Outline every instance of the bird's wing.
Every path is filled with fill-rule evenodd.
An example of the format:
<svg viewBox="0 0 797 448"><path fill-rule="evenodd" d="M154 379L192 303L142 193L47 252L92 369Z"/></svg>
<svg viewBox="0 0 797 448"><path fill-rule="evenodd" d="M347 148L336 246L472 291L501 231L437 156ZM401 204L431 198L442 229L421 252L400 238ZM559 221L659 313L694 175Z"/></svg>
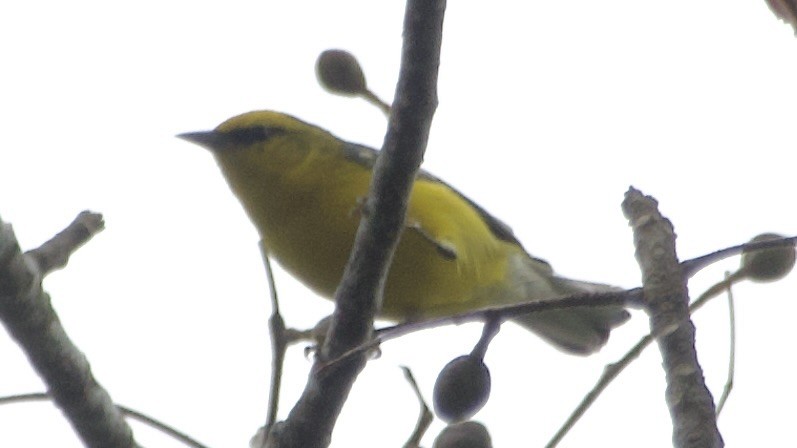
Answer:
<svg viewBox="0 0 797 448"><path fill-rule="evenodd" d="M480 206L439 178L425 170L420 169L418 173L418 178L427 180L438 183L443 184L467 203L476 211L495 237L503 241L516 245L525 251L522 244L515 236L510 226L492 215ZM362 145L347 142L344 148L344 153L347 158L372 170L378 156L378 151L372 148ZM544 260L529 256L534 260L539 263L546 265L550 269L549 264Z"/></svg>

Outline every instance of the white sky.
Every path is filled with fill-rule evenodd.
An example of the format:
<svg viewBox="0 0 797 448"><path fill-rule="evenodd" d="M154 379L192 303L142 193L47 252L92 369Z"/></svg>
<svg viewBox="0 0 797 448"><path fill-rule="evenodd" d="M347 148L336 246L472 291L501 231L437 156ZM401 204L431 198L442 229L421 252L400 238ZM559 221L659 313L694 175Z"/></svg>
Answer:
<svg viewBox="0 0 797 448"><path fill-rule="evenodd" d="M206 151L172 137L179 132L210 129L228 117L256 108L289 112L349 140L380 146L386 125L381 113L364 102L325 94L315 81L313 66L319 51L337 46L358 55L374 91L391 99L399 63L403 2L143 1L129 3L78 1L5 2L0 8L0 146L0 217L12 223L24 248L33 248L62 228L83 208L104 213L108 228L77 253L66 270L50 275L45 284L68 332L90 360L96 376L118 402L154 416L215 447L244 446L264 420L269 362L266 289L254 232ZM719 0L656 2L575 0L566 2L450 2L446 19L437 113L425 165L512 226L529 251L550 261L562 275L634 287L640 282L630 232L618 206L629 184L655 196L676 227L681 258L688 258L742 242L763 231L797 234L797 214L794 210L797 46L792 30L774 18L763 1ZM543 446L598 377L604 365L618 359L646 330L646 317L638 312L599 355L586 359L563 355L523 330L507 325L487 352L494 383L490 402L476 418L489 426L496 447ZM768 446L792 438L795 366L790 358L797 275L776 284L737 287L738 344L735 389L719 422L728 446ZM479 336L477 325L417 334L384 346L382 358L369 364L353 392L334 435L333 446L402 446L414 425L418 406L398 367L411 366L428 398L438 370L455 356L468 352ZM621 375L560 446L667 447L671 433L658 352L653 348ZM0 447L80 446L67 424L50 404L36 403L0 407ZM725 380L728 346L727 307L718 299L697 315L699 353L711 390L717 398ZM288 324L309 327L332 308L280 272L278 283ZM0 395L39 391L44 388L16 345L2 336ZM297 347L289 352L282 415L301 391L310 364ZM738 263L734 259L697 277L690 286L695 295ZM137 439L147 447L181 446L135 423ZM428 447L441 425L437 422L426 441Z"/></svg>

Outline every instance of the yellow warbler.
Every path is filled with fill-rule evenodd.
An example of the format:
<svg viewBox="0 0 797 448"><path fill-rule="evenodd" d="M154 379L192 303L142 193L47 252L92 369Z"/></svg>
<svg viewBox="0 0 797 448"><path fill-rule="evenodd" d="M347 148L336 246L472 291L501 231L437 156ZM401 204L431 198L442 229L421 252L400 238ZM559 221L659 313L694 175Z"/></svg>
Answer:
<svg viewBox="0 0 797 448"><path fill-rule="evenodd" d="M367 194L377 152L370 148L341 140L325 130L278 112L254 111L231 118L212 131L181 134L182 138L209 149L215 157L227 181L258 231L270 255L289 272L323 297L332 298L342 275L360 219L362 203ZM507 226L450 186L426 172L420 171L411 194L406 222L386 283L381 318L403 321L443 316L490 306L603 290L609 287L557 277L548 263L529 255ZM513 320L560 348L573 353L587 354L597 350L606 342L611 329L628 319L628 313L620 307L585 307L531 314Z"/></svg>

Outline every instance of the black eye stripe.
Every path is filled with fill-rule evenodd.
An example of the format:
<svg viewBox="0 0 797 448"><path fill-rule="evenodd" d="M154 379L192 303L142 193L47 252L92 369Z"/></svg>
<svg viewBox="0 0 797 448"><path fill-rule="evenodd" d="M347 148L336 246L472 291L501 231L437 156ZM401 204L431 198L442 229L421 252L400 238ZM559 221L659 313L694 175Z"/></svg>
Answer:
<svg viewBox="0 0 797 448"><path fill-rule="evenodd" d="M266 141L275 136L282 135L287 132L281 128L272 128L260 126L252 127L232 130L224 133L226 138L231 142L238 145L247 145Z"/></svg>

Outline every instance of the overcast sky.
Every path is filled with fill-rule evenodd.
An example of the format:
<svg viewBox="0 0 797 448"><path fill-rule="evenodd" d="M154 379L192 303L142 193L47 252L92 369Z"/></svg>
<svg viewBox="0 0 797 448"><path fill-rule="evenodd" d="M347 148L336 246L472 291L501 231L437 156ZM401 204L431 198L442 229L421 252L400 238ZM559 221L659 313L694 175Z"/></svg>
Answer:
<svg viewBox="0 0 797 448"><path fill-rule="evenodd" d="M393 95L400 54L403 2L144 1L126 2L75 1L6 2L0 9L0 74L0 217L12 224L24 249L38 246L87 208L104 214L108 228L75 254L68 267L44 282L69 334L90 359L95 374L116 401L171 424L212 447L243 447L265 419L269 359L267 291L254 231L206 151L173 137L180 132L211 129L228 117L254 109L281 110L326 128L341 138L379 147L385 132L385 116L365 102L326 94L315 81L314 59L325 48L346 48L360 59L372 88L388 101ZM510 225L531 254L548 260L561 275L631 287L640 284L629 228L618 207L629 184L656 197L677 231L679 255L684 259L743 242L761 232L797 233L797 214L794 209L797 42L791 29L774 18L763 1L712 0L659 3L622 0L571 2L450 2L445 25L438 108L424 165ZM493 383L491 400L476 418L489 426L496 447L543 446L608 364L616 360L645 333L647 318L638 311L600 353L588 359L564 355L517 327L506 325L487 352ZM728 446L766 446L792 439L795 367L791 358L797 275L776 284L738 286L736 290L738 342L735 389L718 423ZM398 366L411 366L428 398L439 369L453 357L469 352L480 331L476 325L419 333L384 345L382 358L370 363L355 387L334 435L333 446L402 446L415 423L418 405ZM658 350L651 348L610 387L560 446L667 447L671 431ZM81 446L57 410L47 403L0 406L0 447ZM718 398L725 382L728 354L727 306L718 299L696 315L699 356L713 395ZM308 328L332 308L282 272L276 273L288 325ZM14 342L0 333L0 396L44 390ZM288 353L282 417L301 392L310 364L299 346ZM739 263L732 259L702 273L689 285L695 296ZM181 446L135 423L136 438L146 447ZM426 446L443 425L435 422Z"/></svg>

